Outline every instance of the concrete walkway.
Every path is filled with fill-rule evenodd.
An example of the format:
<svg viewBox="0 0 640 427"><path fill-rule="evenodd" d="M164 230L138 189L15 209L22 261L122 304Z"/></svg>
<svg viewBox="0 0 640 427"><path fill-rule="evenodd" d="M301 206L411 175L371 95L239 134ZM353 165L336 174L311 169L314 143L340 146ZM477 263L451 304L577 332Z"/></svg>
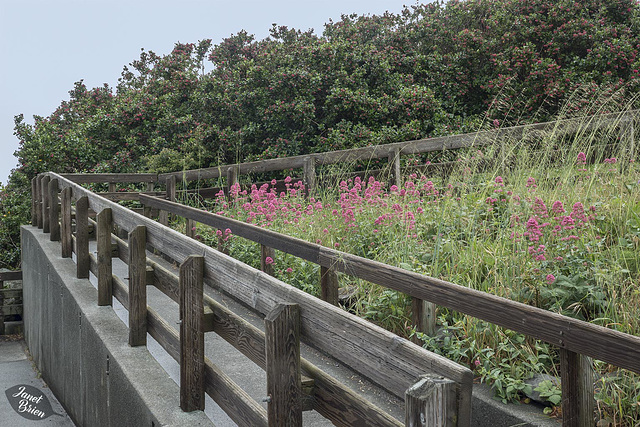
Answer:
<svg viewBox="0 0 640 427"><path fill-rule="evenodd" d="M28 357L24 340L18 336L0 336L0 388L2 392L0 396L0 427L45 426L75 426L51 391L44 382ZM19 385L26 385L34 387L41 392L44 398L39 401L43 402L45 398L50 402L51 408L57 415L52 415L40 420L30 420L18 414L11 406L5 391ZM45 410L49 408L42 406Z"/></svg>

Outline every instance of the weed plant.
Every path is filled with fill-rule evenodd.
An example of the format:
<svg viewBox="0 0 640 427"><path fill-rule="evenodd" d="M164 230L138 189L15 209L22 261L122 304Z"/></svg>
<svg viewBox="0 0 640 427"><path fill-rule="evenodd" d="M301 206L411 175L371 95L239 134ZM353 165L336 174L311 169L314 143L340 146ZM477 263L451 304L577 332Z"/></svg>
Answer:
<svg viewBox="0 0 640 427"><path fill-rule="evenodd" d="M473 288L630 334L640 336L640 253L640 169L635 160L635 147L629 133L620 132L620 122L599 130L584 122L568 134L559 128L517 141L498 141L455 152L455 164L447 178L429 176L414 167L418 157L406 159L406 171L400 187L376 178L340 178L333 167L331 172L338 185L323 188L307 199L303 183L287 177L285 191L277 193L273 183L245 190L236 184L228 197L221 192L207 207L210 211L333 248ZM346 275L339 276L342 292L351 295L345 308L406 338L415 334L428 349L470 367L481 381L489 383L502 402L523 401L530 387L524 382L538 372L558 375L558 353L551 345L444 308L438 308L438 334L430 337L416 331L410 320L410 297ZM615 425L637 425L640 421L640 376L596 361L596 398L600 419ZM271 260L275 276L314 295L319 295L319 266L278 251ZM212 230L198 225L198 237L216 247L220 243L229 254L259 269L260 264L259 245L234 236L230 230ZM552 406L559 403L557 386L546 384L542 391Z"/></svg>

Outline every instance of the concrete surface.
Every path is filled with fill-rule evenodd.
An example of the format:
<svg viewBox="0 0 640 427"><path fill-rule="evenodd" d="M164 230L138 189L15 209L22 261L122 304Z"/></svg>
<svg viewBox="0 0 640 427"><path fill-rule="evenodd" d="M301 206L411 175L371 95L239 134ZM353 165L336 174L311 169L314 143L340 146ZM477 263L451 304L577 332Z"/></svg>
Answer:
<svg viewBox="0 0 640 427"><path fill-rule="evenodd" d="M43 426L70 427L74 425L62 406L40 376L26 353L26 344L20 337L12 336L0 336L0 392L0 415L0 427L26 427ZM18 385L27 385L37 388L48 400L53 410L58 415L52 415L42 420L29 420L20 415L10 406L9 401L4 391Z"/></svg>
<svg viewBox="0 0 640 427"><path fill-rule="evenodd" d="M129 347L128 342L128 329L110 307L97 307L97 290L85 279L76 279L76 266L72 259L60 259L60 243L49 241L49 237L30 225L21 228L22 251L25 339L37 367L76 425L89 426L213 426L202 410L184 414L179 407L179 389L145 347Z"/></svg>

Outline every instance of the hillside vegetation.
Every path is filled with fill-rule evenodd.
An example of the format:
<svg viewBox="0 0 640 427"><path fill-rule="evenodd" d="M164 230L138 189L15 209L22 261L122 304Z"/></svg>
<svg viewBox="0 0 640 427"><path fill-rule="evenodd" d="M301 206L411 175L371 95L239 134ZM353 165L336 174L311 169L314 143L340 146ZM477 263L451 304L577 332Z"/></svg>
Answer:
<svg viewBox="0 0 640 427"><path fill-rule="evenodd" d="M209 40L177 45L164 57L147 50L125 68L116 87L87 88L79 81L56 110L28 125L20 114L15 119L15 134L19 138L18 163L6 188L0 188L0 267L19 267L19 224L29 222L30 179L41 172L164 172L378 144L637 108L640 68L640 4L635 0L584 1L508 0L468 0L407 7L400 15L350 16L326 24L322 35L274 25L268 38L259 41L243 31L215 45ZM539 144L511 149L508 163L485 167L505 146L440 154L442 160L460 160L450 176L443 179L408 170L402 188L390 188L383 177L350 180L320 191L310 203L292 181L287 193L271 195L270 186L246 192L237 187L233 199L212 200L205 208L343 250L634 334L639 335L640 202L637 190L640 174L632 147L615 131L583 132L567 137L549 135ZM494 385L497 395L505 401L524 400L525 380L539 372L556 373L557 352L547 345L448 310L439 310L441 333L436 339L420 335L424 345L474 369L478 377ZM603 425L636 425L639 421L640 383L636 376L599 363L598 409ZM353 311L402 335L414 334L405 296L345 278L340 283L357 293ZM311 293L317 292L314 267L279 253L273 260L276 276ZM255 263L257 248L221 231L226 250L239 259ZM219 237L212 230L198 228L199 238L217 244ZM406 160L405 166L438 160L418 156ZM557 387L548 385L549 403L557 403Z"/></svg>

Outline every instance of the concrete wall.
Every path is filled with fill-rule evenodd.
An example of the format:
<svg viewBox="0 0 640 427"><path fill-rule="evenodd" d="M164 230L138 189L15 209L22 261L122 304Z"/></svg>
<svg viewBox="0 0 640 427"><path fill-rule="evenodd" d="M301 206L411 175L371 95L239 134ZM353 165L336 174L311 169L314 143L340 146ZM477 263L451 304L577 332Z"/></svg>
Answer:
<svg viewBox="0 0 640 427"><path fill-rule="evenodd" d="M25 339L36 364L47 383L75 423L80 426L212 426L211 421L200 411L185 413L179 409L179 388L144 347L128 347L128 329L110 307L97 307L97 291L87 279L76 279L76 263L60 257L61 248L59 242L50 242L49 235L34 227L25 226L21 229Z"/></svg>

